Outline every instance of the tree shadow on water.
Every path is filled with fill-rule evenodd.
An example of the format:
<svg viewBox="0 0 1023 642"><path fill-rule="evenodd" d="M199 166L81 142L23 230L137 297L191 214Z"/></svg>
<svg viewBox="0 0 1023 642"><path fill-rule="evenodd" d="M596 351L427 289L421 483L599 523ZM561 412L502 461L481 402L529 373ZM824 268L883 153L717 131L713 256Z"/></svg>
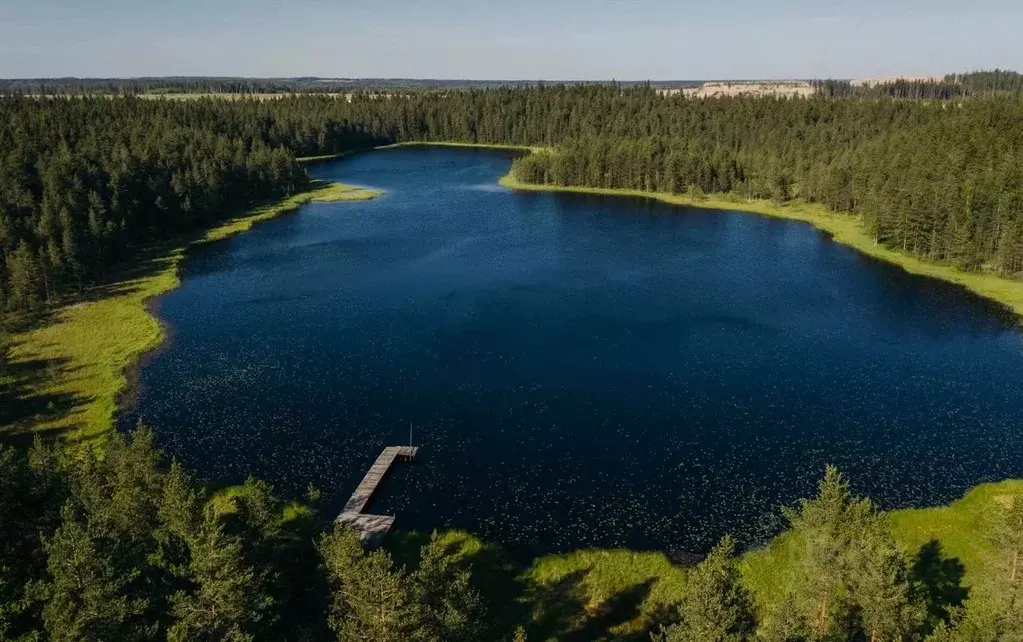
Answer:
<svg viewBox="0 0 1023 642"><path fill-rule="evenodd" d="M928 618L933 625L941 621L948 621L950 609L963 605L968 596L969 590L961 584L965 573L965 567L957 558L946 556L939 541L932 539L921 547L914 558L910 573L911 579L920 592L927 609Z"/></svg>

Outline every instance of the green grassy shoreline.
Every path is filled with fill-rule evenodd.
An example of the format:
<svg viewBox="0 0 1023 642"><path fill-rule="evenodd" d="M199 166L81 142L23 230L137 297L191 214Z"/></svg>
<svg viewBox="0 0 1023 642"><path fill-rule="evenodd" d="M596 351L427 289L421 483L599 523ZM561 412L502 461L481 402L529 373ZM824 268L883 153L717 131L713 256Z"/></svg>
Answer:
<svg viewBox="0 0 1023 642"><path fill-rule="evenodd" d="M805 222L825 232L835 241L876 259L896 265L910 273L938 279L961 286L980 296L1000 304L1007 308L1023 321L1023 282L983 273L962 271L952 266L922 260L907 253L890 249L878 244L863 230L858 216L833 213L821 205L804 203L796 201L782 205L769 201L757 200L751 201L732 194L712 194L700 199L683 194L660 193L637 190L542 185L520 182L509 173L498 181L501 185L510 189L524 191L560 192L648 198L674 205L745 212Z"/></svg>
<svg viewBox="0 0 1023 642"><path fill-rule="evenodd" d="M128 375L140 357L163 343L168 331L150 311L147 304L150 300L179 286L178 268L190 247L223 239L248 230L255 224L294 210L310 201L327 202L371 199L381 195L381 191L335 183L314 182L308 190L272 204L261 206L217 225L192 239L173 242L151 249L134 265L120 276L87 292L83 300L52 310L45 320L11 335L10 363L16 377L17 402L23 410L14 421L0 427L0 437L33 434L57 436L70 441L94 441L101 438L112 428L120 396L128 386Z"/></svg>
<svg viewBox="0 0 1023 642"><path fill-rule="evenodd" d="M734 194L711 194L697 198L690 195L635 190L534 184L519 181L510 172L499 179L499 184L509 189L521 191L556 192L649 198L673 205L735 211L806 222L828 234L834 241L852 248L870 257L896 265L910 273L937 279L961 286L975 294L1004 306L1023 322L1023 282L981 272L965 272L953 266L924 260L901 251L891 249L875 243L872 237L863 230L860 217L854 214L837 214L820 205L796 201L784 204L763 200L748 200ZM387 149L405 147L435 147L476 148L536 152L547 148L539 146L475 143L451 141L411 141L378 147L373 149ZM308 160L331 159L339 156L312 157Z"/></svg>
<svg viewBox="0 0 1023 642"><path fill-rule="evenodd" d="M439 533L454 559L465 559L486 579L485 592L492 601L509 605L515 613L511 622L526 625L531 639L584 639L603 640L644 639L644 633L678 602L685 588L687 572L661 552L624 549L585 549L543 556L520 563L511 560L501 548L460 530ZM947 506L895 510L885 513L893 536L910 565L922 551L938 552L949 568L962 563L961 586L971 590L986 583L1002 569L986 536L992 512L1014 494L1023 493L1023 481L1008 481L978 485ZM744 552L738 560L743 583L751 590L761 620L782 602L797 564L795 541L785 532L763 546ZM387 544L398 563L409 563L428 535L409 531L393 532Z"/></svg>

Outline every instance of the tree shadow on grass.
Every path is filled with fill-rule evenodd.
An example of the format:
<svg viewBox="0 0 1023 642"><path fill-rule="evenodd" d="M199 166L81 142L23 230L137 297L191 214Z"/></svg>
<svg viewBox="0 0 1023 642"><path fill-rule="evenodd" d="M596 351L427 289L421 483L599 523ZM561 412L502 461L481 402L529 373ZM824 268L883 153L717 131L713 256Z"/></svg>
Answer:
<svg viewBox="0 0 1023 642"><path fill-rule="evenodd" d="M166 271L174 265L175 259L172 254L178 243L168 244L151 247L141 251L140 255L132 264L121 267L108 278L91 286L75 299L78 301L94 301L118 296L138 293L143 287L145 280L155 275Z"/></svg>
<svg viewBox="0 0 1023 642"><path fill-rule="evenodd" d="M525 601L532 605L531 623L529 634L543 639L554 638L560 640L567 632L571 631L586 609L586 592L583 584L586 576L591 570L591 566L570 572L551 584L532 584L526 588Z"/></svg>
<svg viewBox="0 0 1023 642"><path fill-rule="evenodd" d="M650 605L648 600L657 578L650 578L607 596L597 597L594 592L592 573L598 572L591 566L571 570L551 581L539 582L499 546L482 542L471 535L455 531L441 534L448 558L471 570L472 582L484 599L489 624L486 639L511 640L518 625L525 627L529 640L555 640L573 642L590 642L596 640L649 640L649 631L677 619L677 607L667 604ZM412 572L417 568L420 551L430 540L430 534L411 531L397 531L389 534L386 546L396 565ZM608 633L618 627L619 634Z"/></svg>
<svg viewBox="0 0 1023 642"><path fill-rule="evenodd" d="M48 429L40 428L53 423L92 401L92 397L80 394L39 392L55 381L74 374L81 366L74 365L69 358L45 358L29 356L12 361L9 355L0 354L0 443L17 447L28 447L38 435L46 439L67 438L75 433L77 425ZM59 304L2 318L3 328L10 333L8 349L17 341L17 334L59 322L61 315L72 306L113 296L139 291L144 278L166 269L171 245L153 247L143 252L137 263L123 268L102 281L85 288L82 292L69 295Z"/></svg>
<svg viewBox="0 0 1023 642"><path fill-rule="evenodd" d="M526 624L529 617L529 607L520 599L524 590L524 583L520 580L523 568L512 560L501 547L491 543L483 543L475 537L466 533L455 531L443 534L445 556L462 568L471 569L471 582L483 598L489 623L487 633L488 639L502 640L511 639L517 626ZM386 546L397 567L403 567L411 573L418 567L421 549L430 542L431 534L417 531L400 531L389 534Z"/></svg>
<svg viewBox="0 0 1023 642"><path fill-rule="evenodd" d="M910 572L911 581L916 585L927 609L929 624L933 626L940 622L949 620L949 613L952 608L963 605L968 596L969 590L961 584L966 570L964 566L957 558L945 556L939 541L933 539L921 547L914 558Z"/></svg>
<svg viewBox="0 0 1023 642"><path fill-rule="evenodd" d="M529 586L526 591L526 600L534 606L530 635L545 639L555 639L568 642L587 642L595 640L642 640L648 637L646 628L616 635L609 633L612 629L638 619L642 614L642 607L649 596L656 580L651 578L618 592L595 605L587 587L586 578L593 568L583 568L567 574L551 584Z"/></svg>
<svg viewBox="0 0 1023 642"><path fill-rule="evenodd" d="M232 223L252 219L258 210L274 207L281 202L282 197L269 197L243 203L223 217L209 220L197 221L189 229L167 230L163 238L157 238L131 246L127 250L124 257L105 275L91 284L77 297L69 298L68 302L94 300L138 292L145 279L166 270L174 265L177 260L176 253L180 251L186 254L197 246L207 240L215 241L228 239L234 234L208 239L210 232ZM314 180L301 192L311 192L328 185L333 181ZM294 208L280 210L279 215L291 214L299 208L297 204Z"/></svg>
<svg viewBox="0 0 1023 642"><path fill-rule="evenodd" d="M43 393L37 392L56 376L62 376L74 372L69 359L27 359L6 364L7 382L0 385L0 443L17 447L30 445L37 434L47 438L55 438L68 431L55 429L41 432L34 428L40 424L51 422L64 416L89 400L80 395Z"/></svg>

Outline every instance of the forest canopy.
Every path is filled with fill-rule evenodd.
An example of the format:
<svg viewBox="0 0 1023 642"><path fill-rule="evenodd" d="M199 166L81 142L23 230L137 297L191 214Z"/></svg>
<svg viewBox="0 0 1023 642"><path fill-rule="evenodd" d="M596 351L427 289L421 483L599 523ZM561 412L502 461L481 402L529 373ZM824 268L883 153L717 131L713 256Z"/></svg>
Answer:
<svg viewBox="0 0 1023 642"><path fill-rule="evenodd" d="M1023 493L1007 494L989 515L989 526L976 533L976 544L990 555L988 571L966 591L959 562L942 554L936 542L908 552L901 549L885 516L869 499L855 495L839 471L829 467L815 494L783 512L789 527L778 542L787 555L770 579L776 598L766 601L763 588L753 592L739 566L734 543L726 536L700 564L664 575L659 593L673 597L620 636L610 626L640 607L632 601L603 600L593 609L580 602L569 584L548 586L522 574L500 549L472 545L473 553L446 536L412 536L405 546L392 540L388 548L365 552L355 533L318 510L318 493L312 488L303 503L284 504L266 483L251 478L228 493L214 493L188 475L177 462L165 462L149 430L141 428L127 435L113 434L103 450L58 448L38 442L28 452L0 447L0 640L295 640L443 642L538 639L652 639L667 642L831 642L850 641L1007 642L1023 635L1023 574L1016 571L1023 548Z"/></svg>
<svg viewBox="0 0 1023 642"><path fill-rule="evenodd" d="M373 145L378 140L361 128L317 111L294 114L252 101L236 104L206 101L182 103L133 99L37 99L13 98L0 100L0 250L0 309L26 310L38 308L103 277L109 268L130 258L139 247L189 231L234 214L257 201L287 196L306 186L306 172L295 162L295 154Z"/></svg>
<svg viewBox="0 0 1023 642"><path fill-rule="evenodd" d="M295 157L331 154L392 142L445 141L543 146L549 150L519 159L513 171L526 182L681 193L731 192L750 199L801 200L825 205L836 212L856 213L877 242L927 259L1016 278L1023 270L1023 99L999 94L950 102L875 97L858 99L696 98L664 95L651 86L602 85L496 88L381 95L360 91L346 98L299 95L270 100L216 100L166 101L135 98L0 98L0 306L4 310L34 309L82 289L144 245L226 217L257 200L281 197L302 188L307 178ZM992 71L992 75L958 79L984 87L1017 87L1018 75Z"/></svg>

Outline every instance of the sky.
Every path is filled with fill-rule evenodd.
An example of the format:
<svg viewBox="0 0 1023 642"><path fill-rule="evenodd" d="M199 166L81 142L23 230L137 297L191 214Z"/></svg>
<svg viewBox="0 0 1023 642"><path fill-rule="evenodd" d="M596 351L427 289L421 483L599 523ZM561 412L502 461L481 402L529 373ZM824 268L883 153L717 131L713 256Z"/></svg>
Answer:
<svg viewBox="0 0 1023 642"><path fill-rule="evenodd" d="M899 75L932 75L996 67L1023 70L1023 0L726 0L695 2L681 0L309 0L0 0L0 77L120 77L182 75L277 77L310 76L483 79L642 80L791 78L851 78Z"/></svg>

